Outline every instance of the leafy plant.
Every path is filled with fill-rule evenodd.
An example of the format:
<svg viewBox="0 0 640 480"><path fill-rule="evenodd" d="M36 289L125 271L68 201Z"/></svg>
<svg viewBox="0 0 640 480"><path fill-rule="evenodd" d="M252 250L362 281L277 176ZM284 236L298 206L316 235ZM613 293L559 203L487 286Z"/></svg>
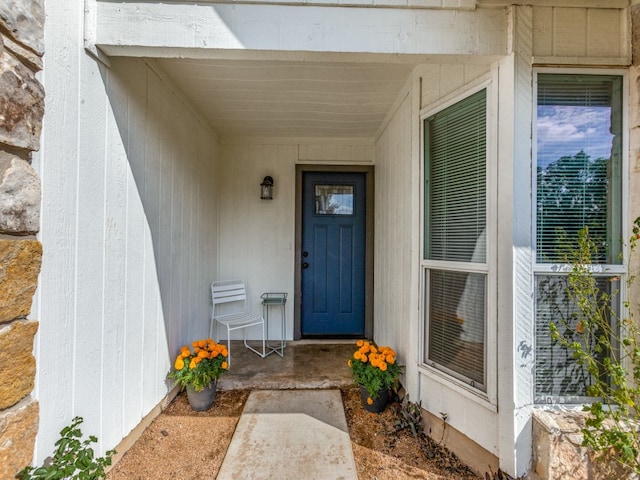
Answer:
<svg viewBox="0 0 640 480"><path fill-rule="evenodd" d="M174 379L183 387L190 386L197 392L201 391L224 373L228 367L227 359L228 355L228 351L225 345L219 344L210 339L197 340L192 343L193 351L187 346L183 346L174 363L174 369L168 374L168 378Z"/></svg>
<svg viewBox="0 0 640 480"><path fill-rule="evenodd" d="M421 438L423 434L423 423L421 401L417 403L409 401L409 396L407 393L401 401L397 403L396 412L396 418L394 422L395 431L400 431L406 429L410 429L415 438Z"/></svg>
<svg viewBox="0 0 640 480"><path fill-rule="evenodd" d="M552 338L572 353L576 362L587 370L591 378L591 384L586 387L586 393L596 400L582 408L589 414L582 430L584 436L583 445L592 448L596 458L605 462L613 461L640 475L640 440L638 434L638 403L640 399L640 334L628 301L623 302L626 314L620 315L612 305L612 295L603 289L589 266L597 255L597 246L589 235L589 231L586 226L578 234L578 246L569 259L572 267L568 277L567 293L570 300L576 307L572 327L565 322L551 324ZM630 258L640 237L640 216L634 223L632 236L629 243ZM631 275L625 284L628 292L635 278Z"/></svg>
<svg viewBox="0 0 640 480"><path fill-rule="evenodd" d="M370 405L375 400L384 389L388 390L396 387L402 372L402 367L396 363L396 353L392 348L384 346L379 347L369 341L358 340L356 344L358 348L354 353L348 364L351 369L354 380L354 384L361 385L365 387L369 396L367 401Z"/></svg>
<svg viewBox="0 0 640 480"><path fill-rule="evenodd" d="M55 444L56 448L52 458L48 458L44 466L37 467L27 466L17 474L16 478L21 480L40 479L52 480L67 479L92 480L106 477L105 468L111 464L111 456L117 452L112 449L106 452L105 457L95 458L93 449L89 445L97 442L97 438L93 435L81 442L82 434L79 425L83 422L83 418L76 416L69 425L62 429L60 433L61 437Z"/></svg>

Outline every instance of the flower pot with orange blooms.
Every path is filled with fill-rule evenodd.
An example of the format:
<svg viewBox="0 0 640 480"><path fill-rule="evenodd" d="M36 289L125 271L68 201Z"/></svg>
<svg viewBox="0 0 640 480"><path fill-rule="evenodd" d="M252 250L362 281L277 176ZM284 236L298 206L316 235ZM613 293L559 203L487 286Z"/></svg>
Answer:
<svg viewBox="0 0 640 480"><path fill-rule="evenodd" d="M203 339L192 342L192 348L183 345L174 363L174 369L168 374L168 378L173 379L185 389L192 409L199 411L207 410L213 403L215 399L218 378L227 371L228 365L227 359L228 351L225 345L217 343L210 339Z"/></svg>
<svg viewBox="0 0 640 480"><path fill-rule="evenodd" d="M348 363L354 379L354 384L360 386L363 405L366 410L375 413L380 413L385 409L390 391L397 389L399 379L402 373L402 366L396 363L396 352L390 347L374 345L375 343L363 340L359 340L356 344L357 348Z"/></svg>

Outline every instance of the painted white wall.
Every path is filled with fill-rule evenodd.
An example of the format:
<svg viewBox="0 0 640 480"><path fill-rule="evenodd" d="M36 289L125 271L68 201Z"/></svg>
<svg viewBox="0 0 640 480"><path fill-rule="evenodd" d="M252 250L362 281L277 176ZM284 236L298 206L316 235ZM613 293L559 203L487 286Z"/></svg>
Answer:
<svg viewBox="0 0 640 480"><path fill-rule="evenodd" d="M416 241L420 226L413 221L416 206L413 200L415 189L419 187L418 177L419 167L414 163L412 138L414 118L412 114L412 84L411 79L400 94L388 122L376 141L375 188L374 283L374 339L377 344L389 346L396 350L399 363L405 365L405 387L416 378L418 360L414 354L419 344L414 321L418 314L418 304L411 301L417 288ZM410 397L416 399L415 384L409 390Z"/></svg>
<svg viewBox="0 0 640 480"><path fill-rule="evenodd" d="M41 322L36 341L37 375L34 393L40 404L40 426L34 460L39 463L52 452L60 431L76 414L84 417L83 433L99 436L98 454L116 446L169 391L164 379L177 349L186 342L208 334L209 304L208 284L217 272L217 210L214 167L219 155L215 137L170 83L141 60L115 59L108 70L87 56L82 47L82 2L51 0L46 3L44 86L48 95L41 150L33 162L41 174L43 193L40 237L45 254L32 317Z"/></svg>

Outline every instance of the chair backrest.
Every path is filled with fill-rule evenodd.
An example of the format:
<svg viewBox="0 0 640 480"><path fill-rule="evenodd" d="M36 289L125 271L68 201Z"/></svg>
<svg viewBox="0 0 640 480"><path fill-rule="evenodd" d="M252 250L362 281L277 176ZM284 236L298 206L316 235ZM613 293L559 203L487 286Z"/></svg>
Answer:
<svg viewBox="0 0 640 480"><path fill-rule="evenodd" d="M213 282L211 285L211 290L213 306L212 317L217 318L234 315L247 313L248 309L247 300L247 291L244 283L238 280Z"/></svg>

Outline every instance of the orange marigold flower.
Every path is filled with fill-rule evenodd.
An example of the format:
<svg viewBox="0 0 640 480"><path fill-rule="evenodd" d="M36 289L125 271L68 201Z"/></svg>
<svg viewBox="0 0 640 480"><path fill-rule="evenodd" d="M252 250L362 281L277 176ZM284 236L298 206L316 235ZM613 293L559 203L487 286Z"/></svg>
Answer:
<svg viewBox="0 0 640 480"><path fill-rule="evenodd" d="M196 361L198 357L195 357L195 358L191 360L189 364L189 368L192 369L196 368L198 362Z"/></svg>
<svg viewBox="0 0 640 480"><path fill-rule="evenodd" d="M369 346L365 345L364 345L358 350L363 354L365 354L369 352Z"/></svg>
<svg viewBox="0 0 640 480"><path fill-rule="evenodd" d="M175 362L174 366L176 370L182 370L184 367L184 361L182 357L178 357Z"/></svg>
<svg viewBox="0 0 640 480"><path fill-rule="evenodd" d="M368 359L366 355L363 354L361 357L361 361L364 363L367 363Z"/></svg>
<svg viewBox="0 0 640 480"><path fill-rule="evenodd" d="M199 340L198 342L198 346L201 348L205 348L206 346L206 341L204 340Z"/></svg>
<svg viewBox="0 0 640 480"><path fill-rule="evenodd" d="M387 355L386 358L386 362L389 364L393 364L395 361L395 359L393 355Z"/></svg>
<svg viewBox="0 0 640 480"><path fill-rule="evenodd" d="M202 359L210 357L208 352L204 350L200 350L197 356Z"/></svg>
<svg viewBox="0 0 640 480"><path fill-rule="evenodd" d="M379 352L378 351L378 349L374 346L376 345L371 345L370 348L370 352L375 353Z"/></svg>
<svg viewBox="0 0 640 480"><path fill-rule="evenodd" d="M356 351L353 356L357 360L361 360L362 356L362 353L360 351Z"/></svg>
<svg viewBox="0 0 640 480"><path fill-rule="evenodd" d="M196 340L192 342L192 347L196 348L197 347L199 346L199 342Z"/></svg>
<svg viewBox="0 0 640 480"><path fill-rule="evenodd" d="M351 367L352 366L352 362L350 358L348 361L348 366Z"/></svg>
<svg viewBox="0 0 640 480"><path fill-rule="evenodd" d="M356 342L356 346L361 347L362 347L364 342L362 341L364 340L359 340Z"/></svg>
<svg viewBox="0 0 640 480"><path fill-rule="evenodd" d="M383 362L380 362L380 364L378 366L379 369L384 372L385 371L387 370L387 363Z"/></svg>
<svg viewBox="0 0 640 480"><path fill-rule="evenodd" d="M367 403L368 405L372 405L373 403L373 399L370 397L367 398Z"/></svg>
<svg viewBox="0 0 640 480"><path fill-rule="evenodd" d="M225 371L228 367L228 363L225 361L223 361L221 365L222 369L225 369Z"/></svg>

